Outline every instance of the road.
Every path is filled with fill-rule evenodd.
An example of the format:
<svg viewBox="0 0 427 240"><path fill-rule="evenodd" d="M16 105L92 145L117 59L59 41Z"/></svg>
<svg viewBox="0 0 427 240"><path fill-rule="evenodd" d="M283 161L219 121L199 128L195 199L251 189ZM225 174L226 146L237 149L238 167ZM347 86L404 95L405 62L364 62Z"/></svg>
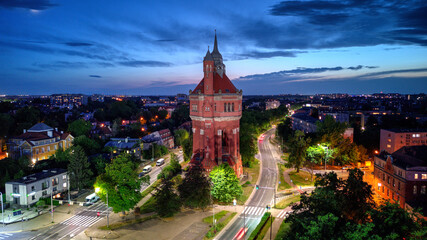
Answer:
<svg viewBox="0 0 427 240"><path fill-rule="evenodd" d="M89 206L83 206L78 209L76 214L69 218L51 227L36 231L37 235L32 237L27 239L31 240L53 239L62 240L67 240L77 235L96 223L101 220L106 216L107 212L106 213L107 207L103 202L99 201L93 205ZM99 218L97 215L98 211L100 214Z"/></svg>
<svg viewBox="0 0 427 240"><path fill-rule="evenodd" d="M94 205L90 206L83 206L79 208L73 216L51 227L38 230L30 233L28 232L16 233L12 235L0 235L0 240L5 239L11 237L14 239L25 239L36 240L47 239L68 240L82 232L104 218L107 214L107 209L106 204L98 200ZM161 172L162 168L168 164L169 164L170 160L169 158L165 158L165 163L161 166L157 166L153 167L153 170L149 173L150 177L150 185L154 183L157 179L157 175ZM178 154L179 162L183 162L183 157L182 152ZM141 186L141 192L149 186L145 184ZM97 215L98 211L100 214L99 218ZM110 213L112 210L110 206Z"/></svg>
<svg viewBox="0 0 427 240"><path fill-rule="evenodd" d="M266 132L263 140L258 142L258 145L261 156L262 166L259 184L259 189L253 191L256 191L250 201L234 223L229 227L219 239L226 240L239 239L235 237L243 230L244 225L247 229L246 236L240 239L247 239L258 224L266 210L266 205L272 206L274 203L273 199L274 193L274 188L276 187L277 171L277 165L273 153L272 146L269 140L271 136L275 131L275 129L271 129Z"/></svg>

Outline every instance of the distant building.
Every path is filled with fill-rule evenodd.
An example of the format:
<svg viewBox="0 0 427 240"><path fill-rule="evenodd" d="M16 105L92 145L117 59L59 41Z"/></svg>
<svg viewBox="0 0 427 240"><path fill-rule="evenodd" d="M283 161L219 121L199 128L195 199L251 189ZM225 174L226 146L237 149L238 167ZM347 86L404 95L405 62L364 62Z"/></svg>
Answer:
<svg viewBox="0 0 427 240"><path fill-rule="evenodd" d="M383 152L379 155L374 157L374 178L375 184L374 188L379 195L384 198L392 201L396 201L402 208L408 208L423 207L425 217L427 210L427 194L426 190L427 184L427 146L405 146L396 151L391 154L387 154Z"/></svg>
<svg viewBox="0 0 427 240"><path fill-rule="evenodd" d="M277 100L269 100L265 102L266 106L265 110L266 108L266 110L275 109L279 107L280 106L280 102Z"/></svg>
<svg viewBox="0 0 427 240"><path fill-rule="evenodd" d="M177 94L176 96L176 100L178 103L187 102L188 102L189 99L187 94Z"/></svg>
<svg viewBox="0 0 427 240"><path fill-rule="evenodd" d="M162 129L164 130L157 131L143 137L142 140L144 143L144 150L146 150L154 143L158 145L162 145L167 147L168 148L174 148L174 138L172 134L169 129Z"/></svg>
<svg viewBox="0 0 427 240"><path fill-rule="evenodd" d="M310 116L305 113L296 113L291 116L292 124L292 129L295 130L299 130L304 132L305 133L310 133L315 132L317 128L316 123L319 120L315 118Z"/></svg>
<svg viewBox="0 0 427 240"><path fill-rule="evenodd" d="M105 102L104 101L104 96L99 94L94 94L90 97L91 101Z"/></svg>
<svg viewBox="0 0 427 240"><path fill-rule="evenodd" d="M387 151L388 153L392 153L404 146L412 146L427 145L427 129L381 129L380 134L380 151Z"/></svg>
<svg viewBox="0 0 427 240"><path fill-rule="evenodd" d="M111 138L110 141L105 144L105 147L110 147L114 148L114 150L113 154L119 154L124 152L125 153L132 154L139 159L142 158L141 151L141 139L137 138Z"/></svg>
<svg viewBox="0 0 427 240"><path fill-rule="evenodd" d="M59 132L58 130L51 127L43 123L38 123L29 129L24 131L24 133L18 136L11 138L8 143L9 147L9 156L14 158L18 158L22 156L28 156L34 165L37 161L49 158L51 156L60 148L64 150L72 146L72 142L74 138L70 133Z"/></svg>
<svg viewBox="0 0 427 240"><path fill-rule="evenodd" d="M87 104L88 96L81 94L54 94L50 97L51 100L51 104L59 106L64 105L76 105L78 106L85 105Z"/></svg>
<svg viewBox="0 0 427 240"><path fill-rule="evenodd" d="M17 179L10 181L5 183L6 195L6 202L9 202L12 206L17 207L28 207L33 205L37 203L40 198L50 198L51 193L52 191L53 198L57 198L61 197L61 193L67 192L69 186L68 179L67 171L64 169L56 168L54 169L44 170L41 172L36 173Z"/></svg>

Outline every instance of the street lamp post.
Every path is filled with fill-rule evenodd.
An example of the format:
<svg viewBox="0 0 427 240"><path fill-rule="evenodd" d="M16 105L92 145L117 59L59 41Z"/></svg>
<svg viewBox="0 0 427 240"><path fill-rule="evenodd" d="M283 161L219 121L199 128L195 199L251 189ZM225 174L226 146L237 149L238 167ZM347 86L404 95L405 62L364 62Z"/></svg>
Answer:
<svg viewBox="0 0 427 240"><path fill-rule="evenodd" d="M3 228L5 226L4 219L4 213L3 200L3 196L2 192L0 192L0 196L2 208L2 218Z"/></svg>
<svg viewBox="0 0 427 240"><path fill-rule="evenodd" d="M51 214L52 224L54 222L53 207L53 190L52 181L51 184Z"/></svg>
<svg viewBox="0 0 427 240"><path fill-rule="evenodd" d="M107 212L107 228L109 228L109 210L108 195L108 191L106 191L106 196ZM97 194L100 190L100 188L98 187L97 188L96 186L95 191Z"/></svg>

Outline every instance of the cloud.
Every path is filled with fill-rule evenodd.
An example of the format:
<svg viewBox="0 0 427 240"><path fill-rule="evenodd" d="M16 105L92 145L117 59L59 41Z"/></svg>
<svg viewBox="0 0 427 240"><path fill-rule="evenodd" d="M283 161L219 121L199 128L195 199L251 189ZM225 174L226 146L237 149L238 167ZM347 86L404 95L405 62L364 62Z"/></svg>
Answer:
<svg viewBox="0 0 427 240"><path fill-rule="evenodd" d="M365 78L369 77L382 76L394 74L407 73L413 73L426 72L427 74L427 68L419 68L415 69L404 69L385 71L375 72L373 73L369 73L359 76Z"/></svg>
<svg viewBox="0 0 427 240"><path fill-rule="evenodd" d="M239 56L246 58L252 58L259 59L263 58L282 57L296 57L296 53L305 53L301 51L300 52L292 51L279 51L265 52L253 51L247 53L239 54Z"/></svg>
<svg viewBox="0 0 427 240"><path fill-rule="evenodd" d="M35 10L44 10L58 5L49 2L51 1L47 0L1 0L0 3L0 7L9 8L23 8Z"/></svg>
<svg viewBox="0 0 427 240"><path fill-rule="evenodd" d="M91 46L94 44L82 42L66 42L65 45L74 47L87 46Z"/></svg>
<svg viewBox="0 0 427 240"><path fill-rule="evenodd" d="M55 61L57 62L49 63L34 63L33 66L38 67L42 69L56 70L63 69L77 69L86 68L88 67L86 63L82 62L78 62L60 61Z"/></svg>
<svg viewBox="0 0 427 240"><path fill-rule="evenodd" d="M28 72L34 73L43 72L43 70L35 68L25 67L21 67L16 69L19 69L17 70Z"/></svg>
<svg viewBox="0 0 427 240"><path fill-rule="evenodd" d="M103 78L99 75L89 75L89 77L94 78Z"/></svg>
<svg viewBox="0 0 427 240"><path fill-rule="evenodd" d="M133 67L167 67L172 66L172 64L168 62L154 61L143 61L134 60L130 61L125 61L119 62L117 63L124 66Z"/></svg>

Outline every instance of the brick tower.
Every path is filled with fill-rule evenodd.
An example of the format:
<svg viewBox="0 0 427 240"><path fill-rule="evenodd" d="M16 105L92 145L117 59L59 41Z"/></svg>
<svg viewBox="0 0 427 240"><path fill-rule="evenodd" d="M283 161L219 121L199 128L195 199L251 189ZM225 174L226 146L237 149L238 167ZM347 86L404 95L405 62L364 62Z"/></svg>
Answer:
<svg viewBox="0 0 427 240"><path fill-rule="evenodd" d="M193 154L192 161L201 161L202 165L207 171L211 171L212 168L223 163L228 163L234 170L237 176L241 177L243 171L240 153L239 140L239 132L240 120L242 113L242 91L237 90L227 76L223 62L222 56L218 50L217 37L215 32L214 50L210 53L209 48L203 61L203 69L204 77L193 91L190 90L190 116L192 120L193 142Z"/></svg>

